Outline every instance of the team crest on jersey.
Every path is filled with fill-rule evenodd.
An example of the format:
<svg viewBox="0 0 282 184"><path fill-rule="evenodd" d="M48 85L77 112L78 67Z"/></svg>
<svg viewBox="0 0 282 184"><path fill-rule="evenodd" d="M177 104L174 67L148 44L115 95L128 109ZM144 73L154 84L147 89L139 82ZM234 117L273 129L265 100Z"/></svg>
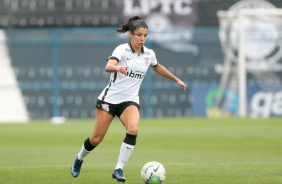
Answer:
<svg viewBox="0 0 282 184"><path fill-rule="evenodd" d="M144 52L145 55L150 55L150 52Z"/></svg>
<svg viewBox="0 0 282 184"><path fill-rule="evenodd" d="M146 67L147 65L148 67L149 63L150 58L149 57L145 57L144 59Z"/></svg>
<svg viewBox="0 0 282 184"><path fill-rule="evenodd" d="M104 111L109 111L109 105L107 104L102 104L102 109L106 110Z"/></svg>

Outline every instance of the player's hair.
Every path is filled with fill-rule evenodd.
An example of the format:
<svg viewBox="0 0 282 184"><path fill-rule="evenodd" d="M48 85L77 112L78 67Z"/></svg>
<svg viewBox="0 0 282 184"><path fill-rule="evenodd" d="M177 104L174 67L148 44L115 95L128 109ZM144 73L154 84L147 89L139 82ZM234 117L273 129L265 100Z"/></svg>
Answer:
<svg viewBox="0 0 282 184"><path fill-rule="evenodd" d="M131 31L133 34L135 30L142 27L143 28L147 28L148 30L148 27L145 21L139 16L134 16L129 19L123 24L119 26L116 30L117 30L117 33L124 33L128 31Z"/></svg>

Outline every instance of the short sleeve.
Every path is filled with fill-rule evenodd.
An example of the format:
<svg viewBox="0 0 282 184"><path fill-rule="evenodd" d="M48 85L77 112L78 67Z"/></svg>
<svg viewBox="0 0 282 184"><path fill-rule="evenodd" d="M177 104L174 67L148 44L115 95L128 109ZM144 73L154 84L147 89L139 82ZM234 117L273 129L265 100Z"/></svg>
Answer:
<svg viewBox="0 0 282 184"><path fill-rule="evenodd" d="M124 53L124 47L123 49L122 45L120 45L116 47L112 54L108 59L111 59L109 58L113 59L117 59L117 61L121 60Z"/></svg>
<svg viewBox="0 0 282 184"><path fill-rule="evenodd" d="M152 59L151 60L151 64L149 65L153 66L157 66L158 64L158 62L154 51L152 49L151 51Z"/></svg>

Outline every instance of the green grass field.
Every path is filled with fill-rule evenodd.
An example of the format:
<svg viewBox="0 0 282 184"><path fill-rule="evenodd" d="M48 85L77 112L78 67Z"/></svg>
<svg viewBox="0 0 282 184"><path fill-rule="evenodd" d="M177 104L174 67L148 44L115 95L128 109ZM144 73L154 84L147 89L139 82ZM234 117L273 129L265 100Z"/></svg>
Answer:
<svg viewBox="0 0 282 184"><path fill-rule="evenodd" d="M142 119L135 149L129 161L125 167L124 174L127 179L126 183L142 184L139 171L146 162L154 160L161 162L165 166L167 173L167 177L164 183L171 184L282 184L282 119L207 119L185 118L167 118L163 119ZM102 144L97 147L86 159L79 177L74 179L70 173L70 167L85 138L91 134L94 120L70 120L63 124L52 124L48 121L34 121L27 124L0 124L0 184L7 184L109 184L117 182L111 178L111 174L116 164L120 145L125 135L124 129L118 119L113 122Z"/></svg>

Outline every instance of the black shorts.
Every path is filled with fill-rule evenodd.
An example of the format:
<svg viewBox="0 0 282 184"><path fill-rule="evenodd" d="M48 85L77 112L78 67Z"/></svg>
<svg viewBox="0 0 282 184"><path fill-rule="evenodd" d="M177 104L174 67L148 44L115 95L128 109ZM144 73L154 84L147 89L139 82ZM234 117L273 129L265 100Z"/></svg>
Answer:
<svg viewBox="0 0 282 184"><path fill-rule="evenodd" d="M104 110L111 114L114 118L116 116L120 117L120 116L126 108L127 107L131 105L135 105L138 109L139 111L139 105L135 102L130 101L119 103L121 104L112 104L102 101L98 99L96 104L96 108Z"/></svg>

